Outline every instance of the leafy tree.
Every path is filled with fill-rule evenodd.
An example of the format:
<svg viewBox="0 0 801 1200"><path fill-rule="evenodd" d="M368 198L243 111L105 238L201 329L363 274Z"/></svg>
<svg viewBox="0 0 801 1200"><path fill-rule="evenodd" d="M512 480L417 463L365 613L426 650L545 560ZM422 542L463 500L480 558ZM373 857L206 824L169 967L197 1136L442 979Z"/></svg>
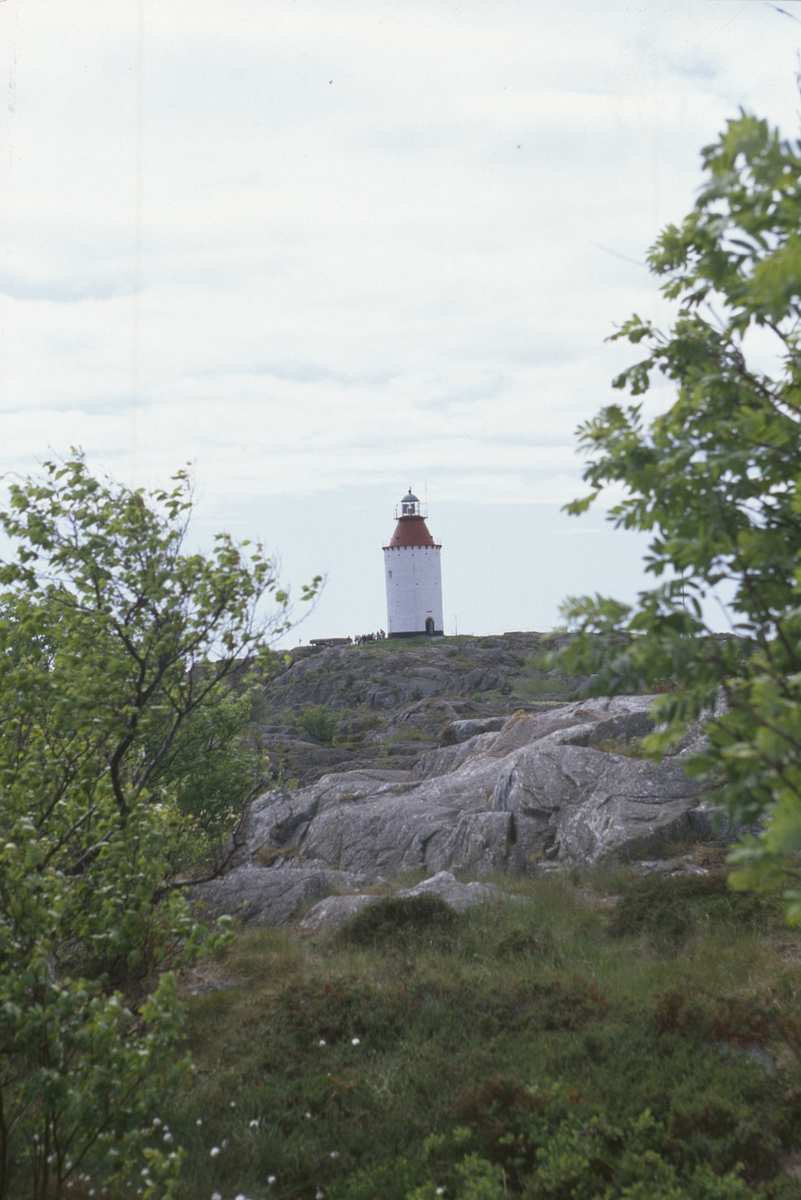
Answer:
<svg viewBox="0 0 801 1200"><path fill-rule="evenodd" d="M609 511L616 526L651 533L646 569L660 580L631 607L600 596L568 600L564 612L579 632L565 656L569 670L597 670L596 693L635 691L669 681L672 689L659 700L658 713L668 728L650 739L652 751L662 753L688 721L703 720L710 748L689 766L708 781L735 820L751 826L763 819L760 834L740 842L736 886L784 886L790 919L801 922L801 562L801 350L799 316L801 297L801 144L785 141L763 121L742 113L702 155L706 179L694 208L680 227L667 225L648 255L651 271L664 279L663 294L679 306L667 334L635 315L613 336L646 347L646 356L619 376L613 386L642 397L657 371L676 384L676 399L662 415L646 420L642 401L607 406L577 432L589 459L584 475L592 493L567 507L577 515L612 484L624 493ZM733 621L730 636L716 635L704 614L721 586Z"/></svg>
<svg viewBox="0 0 801 1200"><path fill-rule="evenodd" d="M154 787L172 790L179 811L193 822L194 835L181 857L187 870L213 862L222 844L236 824L249 800L270 785L267 769L268 759L261 746L258 730L254 730L254 710L262 677L260 672L250 671L256 677L252 685L240 689L237 685L229 694L217 697L213 706L203 705L188 715L155 773ZM164 734L163 724L154 731L153 743L158 743Z"/></svg>
<svg viewBox="0 0 801 1200"><path fill-rule="evenodd" d="M197 735L208 737L216 710L230 726L237 716L233 692L244 659L265 660L269 638L286 627L288 600L260 546L245 550L220 534L210 555L186 552L185 539L192 500L187 475L180 471L171 490L147 494L93 478L79 454L64 464L45 464L45 478L13 486L0 524L18 548L15 560L0 565L0 961L0 1199L23 1190L41 1198L90 1168L104 1175L137 1173L145 1195L173 1192L181 1154L151 1123L160 1099L188 1067L169 1052L181 1027L181 1010L170 968L191 960L220 937L194 921L176 875L199 803L180 768ZM133 1001L135 979L155 978L155 986L138 987L145 1003ZM260 602L269 597L274 603L272 615L260 616Z"/></svg>

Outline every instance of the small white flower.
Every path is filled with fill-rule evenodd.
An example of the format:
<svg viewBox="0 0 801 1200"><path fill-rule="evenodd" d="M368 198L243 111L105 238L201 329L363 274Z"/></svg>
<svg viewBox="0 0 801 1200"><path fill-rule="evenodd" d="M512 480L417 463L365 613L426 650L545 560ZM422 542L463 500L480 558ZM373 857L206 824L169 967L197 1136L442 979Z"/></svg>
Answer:
<svg viewBox="0 0 801 1200"><path fill-rule="evenodd" d="M260 1123L260 1118L255 1118L250 1120L249 1124L250 1128L258 1128Z"/></svg>
<svg viewBox="0 0 801 1200"><path fill-rule="evenodd" d="M196 1120L196 1124L197 1126L201 1126L202 1124L202 1118L197 1118Z"/></svg>
<svg viewBox="0 0 801 1200"><path fill-rule="evenodd" d="M340 1157L340 1153L338 1150L334 1150L330 1152L330 1156L333 1160Z"/></svg>
<svg viewBox="0 0 801 1200"><path fill-rule="evenodd" d="M268 1186L272 1186L276 1181L277 1176L273 1175L268 1175L267 1182Z"/></svg>
<svg viewBox="0 0 801 1200"><path fill-rule="evenodd" d="M143 1178L147 1178L149 1175L149 1168L146 1167L142 1169L140 1173Z"/></svg>
<svg viewBox="0 0 801 1200"><path fill-rule="evenodd" d="M166 1143L171 1143L173 1140L173 1135L168 1130L163 1137L163 1141Z"/></svg>
<svg viewBox="0 0 801 1200"><path fill-rule="evenodd" d="M436 1188L436 1194L439 1195L443 1195L445 1191L445 1187L439 1186L441 1187Z"/></svg>
<svg viewBox="0 0 801 1200"><path fill-rule="evenodd" d="M360 1040L358 1037L354 1037L351 1042L352 1046L356 1046L360 1045Z"/></svg>
<svg viewBox="0 0 801 1200"><path fill-rule="evenodd" d="M153 1121L152 1122L153 1126L157 1128L162 1125L162 1122L160 1118L156 1117L151 1120Z"/></svg>
<svg viewBox="0 0 801 1200"><path fill-rule="evenodd" d="M324 1200L324 1193L322 1189L318 1188L315 1194L315 1200Z"/></svg>
<svg viewBox="0 0 801 1200"><path fill-rule="evenodd" d="M213 1146L210 1151L210 1156L215 1159L220 1153L220 1147L216 1146Z"/></svg>
<svg viewBox="0 0 801 1200"><path fill-rule="evenodd" d="M320 1039L318 1043L319 1047L324 1047L326 1044L326 1040L324 1039Z"/></svg>
<svg viewBox="0 0 801 1200"><path fill-rule="evenodd" d="M222 1196L220 1192L216 1191L212 1193L212 1195L211 1200L222 1200Z"/></svg>
<svg viewBox="0 0 801 1200"><path fill-rule="evenodd" d="M306 1119L312 1119L312 1115L310 1111L306 1111L304 1115Z"/></svg>
<svg viewBox="0 0 801 1200"><path fill-rule="evenodd" d="M243 1193L239 1193L235 1198L235 1200L247 1200L247 1199Z"/></svg>
<svg viewBox="0 0 801 1200"><path fill-rule="evenodd" d="M90 1188L88 1192L89 1197L90 1196L94 1196L95 1194L96 1189L94 1188Z"/></svg>
<svg viewBox="0 0 801 1200"><path fill-rule="evenodd" d="M230 1141L226 1138L221 1141L221 1147L224 1149L228 1146L229 1142Z"/></svg>
<svg viewBox="0 0 801 1200"><path fill-rule="evenodd" d="M236 1107L236 1103L233 1099L230 1103L230 1107L233 1108L235 1108Z"/></svg>

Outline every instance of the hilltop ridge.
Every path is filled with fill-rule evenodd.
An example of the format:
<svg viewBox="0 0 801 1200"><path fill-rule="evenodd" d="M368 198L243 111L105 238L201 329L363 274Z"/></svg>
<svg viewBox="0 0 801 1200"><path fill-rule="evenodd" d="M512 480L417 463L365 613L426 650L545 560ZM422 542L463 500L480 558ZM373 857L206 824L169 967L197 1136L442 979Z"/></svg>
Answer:
<svg viewBox="0 0 801 1200"><path fill-rule="evenodd" d="M333 771L349 770L391 759L391 765L406 769L442 737L445 727L455 720L492 721L519 711L536 712L578 699L588 676L573 677L548 665L546 655L565 644L570 635L560 631L545 633L531 631L479 637L463 635L439 638L389 639L346 646L301 646L289 652L289 661L266 683L258 712L262 744L270 756L272 777L297 780L303 786ZM323 705L330 715L327 738L314 737L299 724L305 711Z"/></svg>

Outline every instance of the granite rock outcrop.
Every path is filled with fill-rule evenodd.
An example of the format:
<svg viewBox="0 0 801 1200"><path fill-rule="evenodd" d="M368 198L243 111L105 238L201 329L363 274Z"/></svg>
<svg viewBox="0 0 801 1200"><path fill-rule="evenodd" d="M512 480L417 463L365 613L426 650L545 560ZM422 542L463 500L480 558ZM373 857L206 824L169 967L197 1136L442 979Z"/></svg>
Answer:
<svg viewBox="0 0 801 1200"><path fill-rule="evenodd" d="M461 740L466 721L456 719L452 736L443 730L438 747L426 750L409 770L373 766L328 774L304 788L268 791L249 807L230 855L230 870L223 878L196 888L196 896L213 912L234 912L249 920L283 924L299 907L335 894L363 895L367 882L390 881L406 874L522 872L655 857L665 844L709 831L709 815L698 783L684 771L682 752L655 764L627 753L633 741L653 729L652 696L629 696L578 701L542 712L518 712Z"/></svg>

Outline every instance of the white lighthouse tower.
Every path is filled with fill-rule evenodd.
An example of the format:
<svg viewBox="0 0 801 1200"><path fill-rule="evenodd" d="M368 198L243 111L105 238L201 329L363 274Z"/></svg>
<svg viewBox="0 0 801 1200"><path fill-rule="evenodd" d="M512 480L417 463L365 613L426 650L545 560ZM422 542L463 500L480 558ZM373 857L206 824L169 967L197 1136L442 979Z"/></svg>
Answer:
<svg viewBox="0 0 801 1200"><path fill-rule="evenodd" d="M403 498L395 531L388 545L383 548L385 567L389 637L408 637L426 634L431 636L443 634L443 617L440 556L441 546L435 542L427 527L425 516L421 514L419 500L410 490Z"/></svg>

